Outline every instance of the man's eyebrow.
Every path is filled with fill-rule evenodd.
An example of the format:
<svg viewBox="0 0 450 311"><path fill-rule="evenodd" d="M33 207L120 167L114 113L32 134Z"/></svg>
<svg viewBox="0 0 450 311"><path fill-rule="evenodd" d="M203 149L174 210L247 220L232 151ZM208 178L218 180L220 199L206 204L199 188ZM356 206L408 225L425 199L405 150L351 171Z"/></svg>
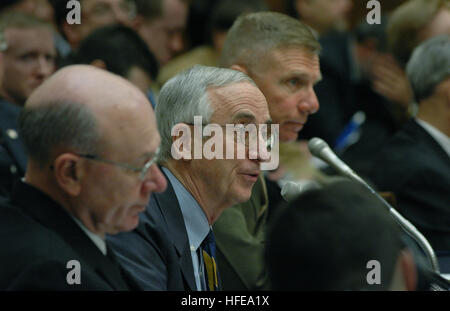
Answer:
<svg viewBox="0 0 450 311"><path fill-rule="evenodd" d="M299 78L299 79L308 81L309 80L313 77L312 76L306 73L302 72L295 71L290 73L289 74L286 79L287 80L292 78L295 77ZM319 76L316 80L315 78L314 84L319 82L323 79L322 78L321 72Z"/></svg>
<svg viewBox="0 0 450 311"><path fill-rule="evenodd" d="M232 122L236 122L242 120L248 120L253 121L255 120L255 116L253 114L246 112L240 112L233 116L232 121Z"/></svg>

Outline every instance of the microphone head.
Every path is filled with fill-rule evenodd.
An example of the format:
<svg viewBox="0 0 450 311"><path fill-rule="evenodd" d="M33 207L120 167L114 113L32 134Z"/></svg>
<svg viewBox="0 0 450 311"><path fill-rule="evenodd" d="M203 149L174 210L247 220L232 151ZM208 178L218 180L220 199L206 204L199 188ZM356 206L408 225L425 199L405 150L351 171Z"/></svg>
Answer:
<svg viewBox="0 0 450 311"><path fill-rule="evenodd" d="M281 196L288 202L292 201L296 198L302 193L309 190L314 189L318 189L321 187L319 183L315 181L312 181L306 180L304 181L290 181L285 184L282 188L281 192Z"/></svg>
<svg viewBox="0 0 450 311"><path fill-rule="evenodd" d="M312 155L313 155L320 158L320 154L324 148L329 148L328 144L323 140L321 138L315 137L311 139L310 139L308 143L308 148Z"/></svg>

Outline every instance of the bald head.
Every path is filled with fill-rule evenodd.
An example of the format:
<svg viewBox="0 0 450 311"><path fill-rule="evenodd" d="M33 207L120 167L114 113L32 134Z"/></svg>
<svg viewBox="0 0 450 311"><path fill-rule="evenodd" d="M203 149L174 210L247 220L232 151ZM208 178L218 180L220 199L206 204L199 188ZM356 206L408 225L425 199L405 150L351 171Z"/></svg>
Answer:
<svg viewBox="0 0 450 311"><path fill-rule="evenodd" d="M105 109L117 105L121 102L120 106L124 108L143 104L148 105L147 99L139 90L126 80L118 76L92 66L82 65L75 65L66 67L58 71L32 94L26 104L29 107L46 105L51 102L66 101L76 102L80 104L86 105L92 109Z"/></svg>
<svg viewBox="0 0 450 311"><path fill-rule="evenodd" d="M118 134L116 130L122 128L121 124L131 123L138 114L147 114L150 122L155 125L154 115L150 104L142 92L125 79L95 67L82 65L77 65L64 68L57 72L34 91L26 103L24 111L20 119L20 128L30 159L44 164L53 158L52 154L61 150L80 150L84 152L97 153L99 146L106 146L112 135Z"/></svg>
<svg viewBox="0 0 450 311"><path fill-rule="evenodd" d="M159 192L165 190L165 180L158 168L154 165L160 140L153 111L150 104L140 90L124 79L102 70L87 66L71 66L61 70L36 89L27 102L19 118L19 127L29 158L25 180L51 197L79 220L92 232L102 237L107 233L115 233L134 229L138 223L138 214L144 210L152 191Z"/></svg>

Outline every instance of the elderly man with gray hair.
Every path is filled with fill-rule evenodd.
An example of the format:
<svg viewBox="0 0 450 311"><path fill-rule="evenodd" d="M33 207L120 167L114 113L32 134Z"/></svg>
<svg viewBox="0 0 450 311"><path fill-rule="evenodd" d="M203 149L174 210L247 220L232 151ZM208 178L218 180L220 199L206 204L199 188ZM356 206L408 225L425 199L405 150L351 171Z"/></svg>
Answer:
<svg viewBox="0 0 450 311"><path fill-rule="evenodd" d="M156 110L158 126L162 138L160 163L163 171L169 181L167 190L163 193L152 196L138 228L131 232L114 236L110 240L124 266L139 282L145 290L221 290L220 275L215 256L215 238L211 227L225 209L231 206L248 200L260 172L262 162L268 159L268 135L260 135L260 130L270 124L270 117L265 97L250 78L239 71L201 66L196 66L170 79L162 88ZM237 128L241 125L258 127L258 150L251 149L251 140L227 131L230 125ZM212 135L211 125L214 129L214 145L205 138ZM246 151L241 158L237 153L239 149ZM227 157L220 154L227 151ZM228 154L229 149L234 151Z"/></svg>
<svg viewBox="0 0 450 311"><path fill-rule="evenodd" d="M295 142L299 132L307 121L309 116L319 110L319 104L313 87L321 78L319 58L320 45L309 28L294 18L276 12L259 12L242 16L237 19L227 34L220 61L221 66L242 71L251 77L267 99L270 115L274 124L279 124L279 137L281 142ZM261 175L255 186L250 200L226 210L214 226L217 239L219 264L225 290L242 290L269 289L269 280L267 270L263 260L263 250L265 242L265 229L269 211L275 207L275 200L269 201L268 191L279 196L278 185L269 182ZM297 155L296 170L299 166L306 167L309 166L301 160L300 148L294 148Z"/></svg>
<svg viewBox="0 0 450 311"><path fill-rule="evenodd" d="M416 117L404 126L383 149L374 163L371 178L381 191L391 191L395 193L398 203L398 210L424 234L438 254L450 253L450 103L450 37L446 35L429 39L415 49L407 65L407 72L419 109Z"/></svg>

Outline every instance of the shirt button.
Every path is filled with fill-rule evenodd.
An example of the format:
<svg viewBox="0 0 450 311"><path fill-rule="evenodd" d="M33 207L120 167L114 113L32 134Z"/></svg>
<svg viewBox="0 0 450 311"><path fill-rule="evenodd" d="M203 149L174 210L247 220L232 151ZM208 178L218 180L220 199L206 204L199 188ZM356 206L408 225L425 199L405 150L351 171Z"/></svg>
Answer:
<svg viewBox="0 0 450 311"><path fill-rule="evenodd" d="M192 244L190 247L190 250L193 252L195 252L195 248Z"/></svg>
<svg viewBox="0 0 450 311"><path fill-rule="evenodd" d="M10 171L12 174L16 174L17 172L17 167L15 165L11 165L10 167Z"/></svg>
<svg viewBox="0 0 450 311"><path fill-rule="evenodd" d="M18 134L16 130L12 129L8 129L7 131L6 129L6 132L10 139L16 139L18 138Z"/></svg>

